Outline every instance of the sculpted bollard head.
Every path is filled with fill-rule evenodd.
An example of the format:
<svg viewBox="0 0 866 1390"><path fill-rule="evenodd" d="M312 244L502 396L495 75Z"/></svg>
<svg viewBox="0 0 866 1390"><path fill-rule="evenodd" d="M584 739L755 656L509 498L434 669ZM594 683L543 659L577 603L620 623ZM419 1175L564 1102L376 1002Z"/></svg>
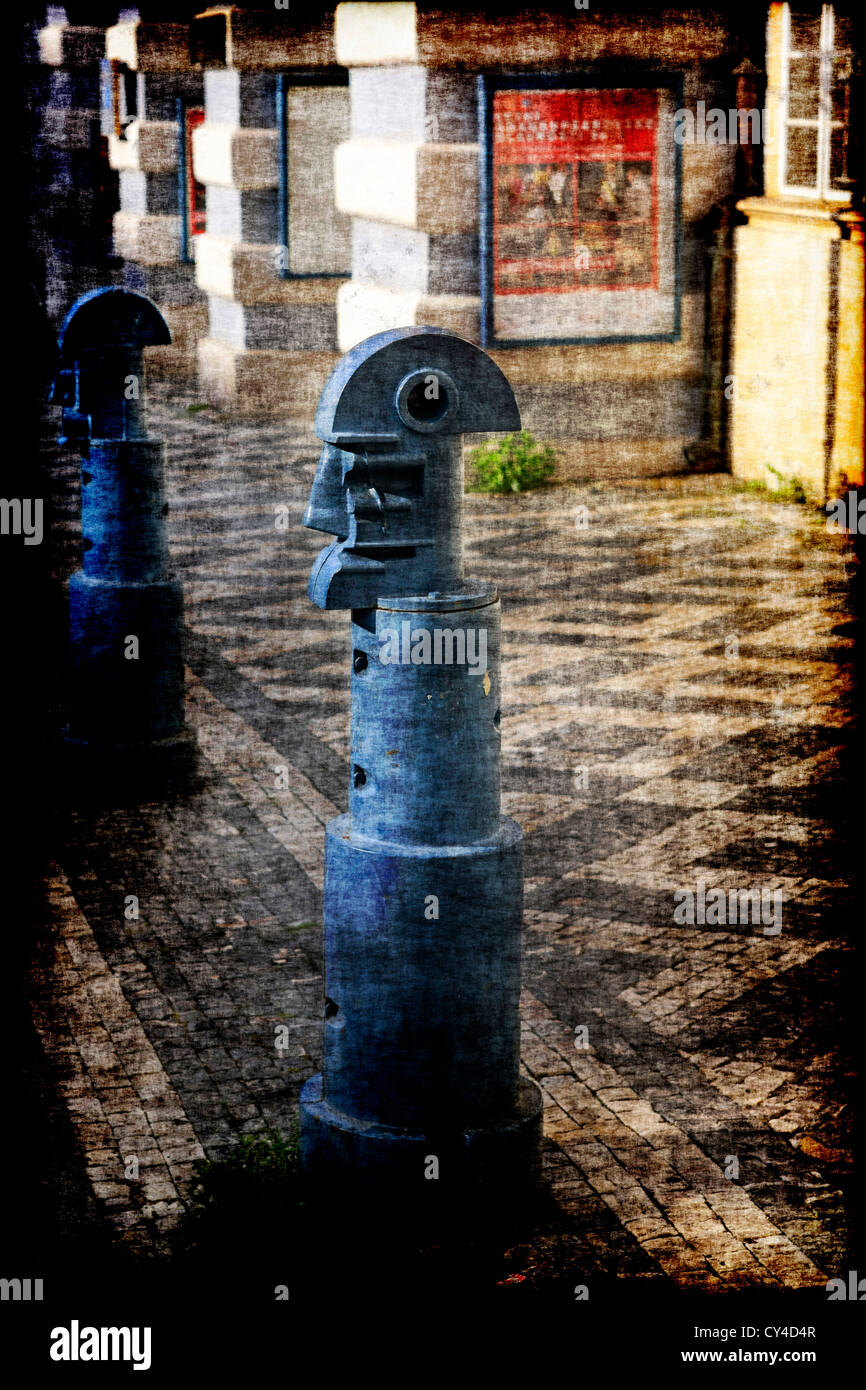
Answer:
<svg viewBox="0 0 866 1390"><path fill-rule="evenodd" d="M59 362L53 397L64 413L60 443L76 448L82 458L81 483L82 567L69 579L70 639L69 722L64 738L74 780L95 790L132 796L185 780L194 765L194 741L183 725L182 588L170 571L166 524L163 441L148 434L145 415L144 348L171 342L169 330L155 303L137 292L108 287L82 296L66 316L59 338Z"/></svg>
<svg viewBox="0 0 866 1390"><path fill-rule="evenodd" d="M304 521L306 526L333 534L338 539L321 553L311 575L309 595L321 608L358 608L375 605L378 596L419 594L447 590L462 580L463 433L519 429L519 414L510 386L500 369L478 348L444 329L392 330L370 338L347 354L325 387L316 416L316 433L325 442Z"/></svg>
<svg viewBox="0 0 866 1390"><path fill-rule="evenodd" d="M80 298L66 316L59 335L59 365L52 399L63 408L63 432L60 443L80 443L85 452L91 438L136 439L147 437L144 406L143 348L171 343L170 331L156 305L144 295L120 288L112 287L89 292Z"/></svg>
<svg viewBox="0 0 866 1390"><path fill-rule="evenodd" d="M430 1207L431 1196L453 1201L519 1191L533 1169L539 1134L540 1095L519 1077L519 994L522 909L521 831L500 812L500 607L495 587L462 573L463 433L519 429L519 413L506 377L480 349L446 330L411 328L379 334L347 353L324 389L315 423L324 444L304 522L335 537L313 563L308 594L319 607L352 609L351 654L346 656L352 699L348 813L327 826L324 904L326 975L323 1072L306 1083L301 1094L301 1153L307 1173L326 1182L329 1193L379 1193L378 1209L408 1215Z"/></svg>

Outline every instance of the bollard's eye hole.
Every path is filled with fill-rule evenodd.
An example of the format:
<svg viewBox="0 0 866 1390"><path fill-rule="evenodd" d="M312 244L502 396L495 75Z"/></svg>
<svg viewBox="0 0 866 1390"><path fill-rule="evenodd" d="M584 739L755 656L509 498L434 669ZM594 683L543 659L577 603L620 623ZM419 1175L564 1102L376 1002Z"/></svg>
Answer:
<svg viewBox="0 0 866 1390"><path fill-rule="evenodd" d="M368 663L368 657L364 652L356 649L353 654L353 669L356 674L360 674L367 669Z"/></svg>
<svg viewBox="0 0 866 1390"><path fill-rule="evenodd" d="M397 412L404 424L413 430L422 433L432 433L442 429L456 416L459 402L457 387L451 377L440 368L422 368L412 372L401 381L396 394L396 404Z"/></svg>
<svg viewBox="0 0 866 1390"><path fill-rule="evenodd" d="M450 405L448 394L435 375L431 373L429 383L420 382L411 388L406 396L405 407L407 413L416 421L427 423L437 421L447 413Z"/></svg>
<svg viewBox="0 0 866 1390"><path fill-rule="evenodd" d="M366 773L364 769L358 765L354 765L352 772L352 783L355 788L360 788L366 784Z"/></svg>

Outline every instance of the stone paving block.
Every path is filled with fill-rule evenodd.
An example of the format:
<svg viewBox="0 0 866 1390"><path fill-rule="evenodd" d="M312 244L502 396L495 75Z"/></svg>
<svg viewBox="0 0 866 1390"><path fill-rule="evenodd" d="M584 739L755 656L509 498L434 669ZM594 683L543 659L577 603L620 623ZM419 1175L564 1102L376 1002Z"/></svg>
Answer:
<svg viewBox="0 0 866 1390"><path fill-rule="evenodd" d="M825 1284L826 1278L804 1254L786 1242L774 1236L745 1241L746 1248L786 1287L797 1288Z"/></svg>

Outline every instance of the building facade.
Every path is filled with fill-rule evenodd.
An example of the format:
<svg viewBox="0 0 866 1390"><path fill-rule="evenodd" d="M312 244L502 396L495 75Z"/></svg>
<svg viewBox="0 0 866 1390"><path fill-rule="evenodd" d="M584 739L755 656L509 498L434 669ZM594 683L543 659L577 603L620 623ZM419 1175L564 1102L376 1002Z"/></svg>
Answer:
<svg viewBox="0 0 866 1390"><path fill-rule="evenodd" d="M318 395L339 354L379 330L421 323L453 329L489 351L513 383L526 427L559 445L562 476L604 476L730 466L736 475L770 484L793 477L820 500L863 480L862 332L863 240L854 132L859 72L848 13L840 6L598 7L456 10L388 0L335 6L216 7L175 19L142 7L106 31L103 107L110 112L109 153L121 185L113 232L127 282L152 293L172 325L176 342L153 365L196 384L200 397L225 409L311 421Z"/></svg>

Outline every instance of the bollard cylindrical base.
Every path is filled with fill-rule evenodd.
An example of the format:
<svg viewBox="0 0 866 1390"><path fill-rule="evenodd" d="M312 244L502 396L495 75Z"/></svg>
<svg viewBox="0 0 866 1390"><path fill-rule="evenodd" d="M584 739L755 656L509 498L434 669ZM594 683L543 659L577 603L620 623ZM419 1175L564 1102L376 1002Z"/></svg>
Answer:
<svg viewBox="0 0 866 1390"><path fill-rule="evenodd" d="M360 1120L451 1133L482 1126L512 1108L519 1072L519 1003L522 909L521 830L510 818L502 817L496 834L486 842L465 846L408 846L357 835L348 814L329 823L326 830L324 1058L325 1092L330 1105Z"/></svg>
<svg viewBox="0 0 866 1390"><path fill-rule="evenodd" d="M184 724L184 673L182 647L182 591L179 581L170 578L144 583L107 579L77 571L70 579L70 669L68 724L63 736L65 769L70 798L85 800L110 798L113 802L161 795L188 787L197 767L195 735Z"/></svg>
<svg viewBox="0 0 866 1390"><path fill-rule="evenodd" d="M169 739L183 728L184 675L182 650L183 604L181 584L173 579L138 584L97 578L78 570L69 581L71 670L70 674L69 729L72 738L106 744L148 743Z"/></svg>
<svg viewBox="0 0 866 1390"><path fill-rule="evenodd" d="M444 1134L361 1121L333 1108L324 1098L320 1073L304 1083L300 1096L302 1165L314 1196L318 1193L330 1206L368 1207L371 1220L379 1221L383 1207L396 1225L405 1220L413 1227L427 1215L435 1221L448 1209L456 1216L483 1221L512 1211L531 1197L536 1181L542 1121L542 1097L537 1085L521 1077L512 1111L479 1128Z"/></svg>

